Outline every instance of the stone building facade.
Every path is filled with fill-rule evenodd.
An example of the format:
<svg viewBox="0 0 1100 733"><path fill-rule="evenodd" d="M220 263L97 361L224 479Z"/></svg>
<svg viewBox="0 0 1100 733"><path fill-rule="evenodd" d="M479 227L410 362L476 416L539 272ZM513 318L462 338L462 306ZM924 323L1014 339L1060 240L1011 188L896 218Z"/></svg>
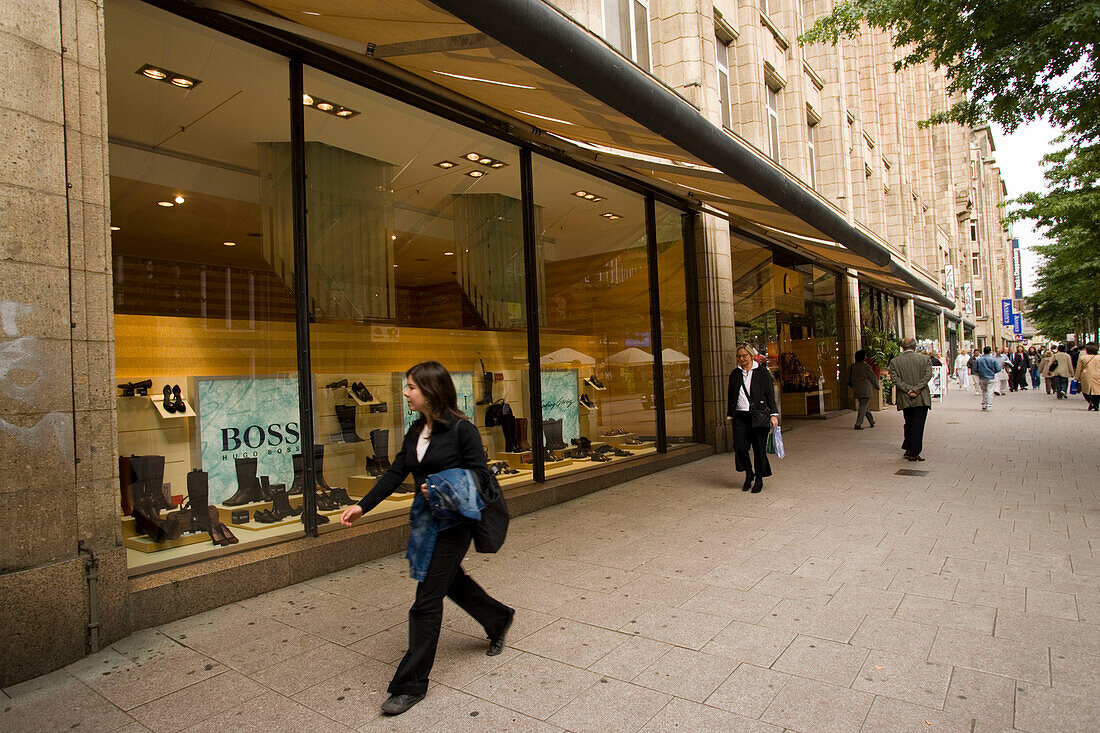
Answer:
<svg viewBox="0 0 1100 733"><path fill-rule="evenodd" d="M862 342L863 320L872 312L879 326L900 335L915 333L919 309L935 317L935 339L944 352L975 340L998 346L1012 337L997 320L999 299L1011 296L1011 262L998 207L1005 197L989 129L922 128L916 123L949 104L941 75L928 68L892 69L897 55L885 35L870 32L836 47L799 47L796 38L830 4L826 1L561 0L554 7L636 63L662 93L670 90L713 125L728 130L728 144L761 159L766 174L855 233L907 273L905 278L855 257L837 244L745 220L699 198L707 183L690 192L670 186L659 170L651 176L607 165L606 181L649 190L648 196L674 196L693 223L692 262L685 263L693 332L666 360L687 359L667 379L692 388L691 423L683 432L684 450L665 452L665 423L656 429L662 451L621 471L540 480L509 495L515 512L529 511L664 466L728 448L724 388L737 342L752 337L785 384L784 414L820 416L848 404L840 373ZM386 516L370 526L303 536L234 554L214 548L193 563L135 571L119 501L120 411L116 357L116 290L125 286L113 248L110 125L125 121L122 110L109 110L107 32L114 0L8 0L0 5L0 119L0 319L4 370L0 377L0 653L3 685L54 669L130 632L398 550L404 540L403 518ZM340 38L316 34L310 17L255 16L255 8L209 10L205 4L159 1L155 12L198 27L208 20L234 42L269 22L283 43L321 38L336 57ZM592 173L600 160L578 154L576 163ZM362 52L352 58L366 76L374 68ZM526 130L537 153L545 133ZM965 311L969 288L981 310ZM471 109L493 105L481 99L465 99ZM545 10L540 0L524 0L515 4ZM413 15L428 4L409 2ZM700 172L718 181L718 169Z"/></svg>

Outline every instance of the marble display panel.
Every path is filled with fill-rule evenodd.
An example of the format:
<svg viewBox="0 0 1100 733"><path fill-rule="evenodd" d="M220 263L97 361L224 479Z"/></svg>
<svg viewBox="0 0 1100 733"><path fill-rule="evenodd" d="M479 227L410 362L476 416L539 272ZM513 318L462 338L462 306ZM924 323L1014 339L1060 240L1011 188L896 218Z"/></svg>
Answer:
<svg viewBox="0 0 1100 733"><path fill-rule="evenodd" d="M257 476L271 476L271 483L285 483L289 489L294 479L292 456L300 452L298 377L240 378L197 379L199 406L199 438L201 442L202 469L209 473L210 503L220 503L237 492L236 457L257 458Z"/></svg>
<svg viewBox="0 0 1100 733"><path fill-rule="evenodd" d="M580 436L579 429L578 412L579 408L578 371L574 369L556 370L544 370L541 375L543 421L562 419L563 423L562 430L562 437L565 443L569 443L572 439Z"/></svg>

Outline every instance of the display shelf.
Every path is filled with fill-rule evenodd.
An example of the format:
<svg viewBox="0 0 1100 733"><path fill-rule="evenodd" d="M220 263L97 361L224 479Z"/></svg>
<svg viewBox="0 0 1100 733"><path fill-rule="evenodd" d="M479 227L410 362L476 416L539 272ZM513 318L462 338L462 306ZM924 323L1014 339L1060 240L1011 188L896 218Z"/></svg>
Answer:
<svg viewBox="0 0 1100 733"><path fill-rule="evenodd" d="M360 400L349 387L344 387L347 397L360 406L367 406L380 404L383 402L377 399L369 401Z"/></svg>
<svg viewBox="0 0 1100 733"><path fill-rule="evenodd" d="M162 393L159 395L149 395L148 397L162 418L168 419L196 417L197 414L186 399L182 400L186 411L182 413L169 413L164 407L164 397Z"/></svg>
<svg viewBox="0 0 1100 733"><path fill-rule="evenodd" d="M529 467L533 458L532 450L516 452L496 452L494 460L507 462L512 468L518 468ZM522 459L525 457L529 458L527 462Z"/></svg>
<svg viewBox="0 0 1100 733"><path fill-rule="evenodd" d="M210 536L206 531L191 533L184 533L179 538L159 543L154 541L146 535L142 534L123 538L122 542L124 547L145 553L154 553L169 549L187 546L211 541Z"/></svg>
<svg viewBox="0 0 1100 733"><path fill-rule="evenodd" d="M593 390L600 391L606 391L607 388L598 386L589 380L591 379L586 377L583 381L584 384L591 387Z"/></svg>

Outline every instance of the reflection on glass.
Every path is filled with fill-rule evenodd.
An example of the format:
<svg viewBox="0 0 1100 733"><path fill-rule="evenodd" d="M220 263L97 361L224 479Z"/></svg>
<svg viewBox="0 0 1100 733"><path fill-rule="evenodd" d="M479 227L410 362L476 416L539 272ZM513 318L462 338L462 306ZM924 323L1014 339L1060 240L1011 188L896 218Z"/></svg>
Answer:
<svg viewBox="0 0 1100 733"><path fill-rule="evenodd" d="M657 203L656 207L657 263L659 285L666 436L670 447L690 443L693 439L692 380L689 359L689 335L687 288L684 260L683 228L685 215L682 211Z"/></svg>
<svg viewBox="0 0 1100 733"><path fill-rule="evenodd" d="M413 418L402 398L405 371L418 362L437 359L452 372L461 409L478 425L491 467L496 464L503 485L532 480L528 416L529 397L526 334L522 214L518 176L518 151L514 147L449 123L316 70L306 68L303 87L308 94L364 113L346 119L307 108L305 112L311 339L317 439L327 483L358 500L393 459ZM406 511L412 494L397 493L372 513ZM270 145L267 158L277 167L289 151ZM290 253L290 241L278 243L285 262ZM285 208L273 201L273 216L282 217Z"/></svg>
<svg viewBox="0 0 1100 733"><path fill-rule="evenodd" d="M300 536L302 529L295 513L301 502L299 472L300 438L292 273L271 257L272 242L289 235L289 220L270 221L261 202L271 195L289 195L289 165L262 166L263 147L289 141L287 61L138 2L114 0L106 5L106 46L110 140L112 253L117 383L123 385L117 404L122 532L131 567L182 561L215 545L246 547L279 536ZM179 86L134 71L151 62L201 83ZM167 512L186 499L190 507L174 517Z"/></svg>
<svg viewBox="0 0 1100 733"><path fill-rule="evenodd" d="M546 464L548 473L575 464L593 465L653 451L656 429L649 303L648 267L643 198L553 162L535 159L533 173L539 259L545 285L539 306L544 424L543 431L555 460ZM575 195L577 191L593 192L604 199L598 203ZM608 445L607 453L591 456L601 445ZM565 453L579 447L579 455L569 458Z"/></svg>

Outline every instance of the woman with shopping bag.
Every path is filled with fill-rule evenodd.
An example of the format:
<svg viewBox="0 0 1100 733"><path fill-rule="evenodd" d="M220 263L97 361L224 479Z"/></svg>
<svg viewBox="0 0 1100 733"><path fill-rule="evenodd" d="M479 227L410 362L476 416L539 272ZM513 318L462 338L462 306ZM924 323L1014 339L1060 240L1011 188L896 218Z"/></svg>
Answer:
<svg viewBox="0 0 1100 733"><path fill-rule="evenodd" d="M746 474L742 490L758 493L762 490L764 477L772 476L766 446L769 432L780 424L771 375L766 366L756 363L747 344L743 344L735 351L738 367L732 371L729 378L727 419L732 422L736 469ZM749 457L750 447L752 451L752 462Z"/></svg>
<svg viewBox="0 0 1100 733"><path fill-rule="evenodd" d="M1084 354L1080 356L1074 378L1079 383L1081 392L1087 401L1089 411L1100 411L1100 357L1097 356L1098 350L1097 344L1093 342L1086 345Z"/></svg>

